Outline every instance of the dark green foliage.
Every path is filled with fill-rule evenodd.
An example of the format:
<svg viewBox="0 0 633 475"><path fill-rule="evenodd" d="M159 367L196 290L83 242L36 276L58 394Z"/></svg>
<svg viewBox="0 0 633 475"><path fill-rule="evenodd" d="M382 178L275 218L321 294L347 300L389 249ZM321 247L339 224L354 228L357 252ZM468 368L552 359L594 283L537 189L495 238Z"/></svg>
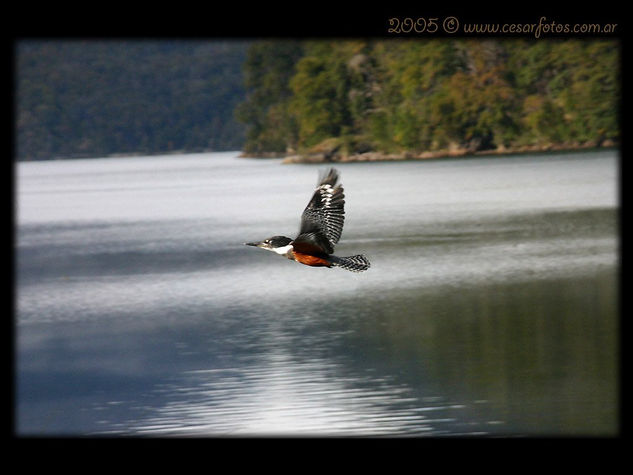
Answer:
<svg viewBox="0 0 633 475"><path fill-rule="evenodd" d="M347 72L346 61L348 57L347 51L342 50L341 45L346 47L349 43L317 43L307 45L307 54L296 64L296 72L290 82L293 95L291 102L291 111L297 119L299 129L298 142L299 146L312 146L327 138L340 136L352 125L351 116L351 106L348 95L350 88L350 78Z"/></svg>
<svg viewBox="0 0 633 475"><path fill-rule="evenodd" d="M16 43L16 151L18 159L35 159L59 156L96 156L114 153L159 153L174 150L240 150L244 139L244 125L235 120L233 111L244 95L241 69L249 43L238 41L98 41L27 40Z"/></svg>
<svg viewBox="0 0 633 475"><path fill-rule="evenodd" d="M35 159L62 156L97 156L115 153L156 153L183 151L241 149L251 155L282 154L295 151L336 149L345 154L374 150L380 152L420 152L451 149L481 150L508 147L588 144L619 140L620 66L618 41L601 39L528 40L524 39L403 39L302 41L280 40L252 41L66 41L22 40L16 44L15 142L17 159Z"/></svg>
<svg viewBox="0 0 633 475"><path fill-rule="evenodd" d="M249 125L244 151L250 154L284 152L287 147L296 142L296 127L294 118L289 112L289 102L292 95L289 84L293 71L294 64L302 54L302 48L299 43L288 41L282 42L262 41L252 45L248 52L244 66L244 82L248 92L245 101L236 108L236 118Z"/></svg>
<svg viewBox="0 0 633 475"><path fill-rule="evenodd" d="M240 116L250 128L245 149L261 152L292 149L307 150L336 139L347 148L343 153L353 153L358 146L384 152L421 151L456 148L475 151L505 147L568 145L619 140L618 107L620 99L619 45L616 41L583 39L551 40L429 39L393 40L306 41L300 46L292 42L292 55L285 52L289 45L283 41L265 43L269 58L283 57L287 60L282 69L272 71L263 61L247 63L248 90L251 97L265 96L264 108ZM276 92L269 93L266 81L256 81L261 69L273 75ZM269 147L266 138L274 135L274 147ZM278 107L277 121L268 117Z"/></svg>

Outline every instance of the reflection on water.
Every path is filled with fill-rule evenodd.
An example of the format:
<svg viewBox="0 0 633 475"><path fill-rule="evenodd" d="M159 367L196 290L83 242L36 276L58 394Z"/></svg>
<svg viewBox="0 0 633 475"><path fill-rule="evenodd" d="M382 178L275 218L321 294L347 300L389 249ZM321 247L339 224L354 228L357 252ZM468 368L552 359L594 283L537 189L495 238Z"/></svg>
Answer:
<svg viewBox="0 0 633 475"><path fill-rule="evenodd" d="M275 322L257 323L241 332L226 328L233 341L217 346L220 335L208 335L202 340L215 347L207 351L218 352L208 368L188 370L157 387L133 416L108 430L142 434L325 435L496 435L609 434L615 430L617 409L616 362L617 330L615 326L615 275L606 272L591 279L561 279L548 281L465 287L459 289L420 289L359 302L355 299L332 303L332 311L348 316L352 307L357 309L351 321L323 318L324 312L308 307L308 317L281 317Z"/></svg>
<svg viewBox="0 0 633 475"><path fill-rule="evenodd" d="M366 252L372 260L372 271L357 275L334 269L311 269L243 246L239 243L286 229L307 198L305 183L314 184L317 167L280 167L268 161L237 160L230 156L127 159L30 164L20 176L16 303L17 431L21 434L440 436L477 435L612 435L618 432L618 297L615 156L604 153L565 157L467 160L342 166L342 177L348 193L348 218L339 253ZM254 218L253 200L270 212L270 220ZM370 191L392 183L390 196L377 196ZM268 196L264 190L279 181L281 196ZM269 181L259 179L271 169Z"/></svg>
<svg viewBox="0 0 633 475"><path fill-rule="evenodd" d="M270 355L265 364L251 369L201 370L187 374L190 387L175 386L162 389L171 398L177 398L146 421L141 420L135 430L141 433L230 434L285 435L367 435L421 433L432 430L431 424L443 421L426 417L420 412L443 411L462 407L458 405L416 408L417 399L410 396L408 388L380 378L345 378L337 375L343 369L326 361L317 360L298 363L283 355Z"/></svg>

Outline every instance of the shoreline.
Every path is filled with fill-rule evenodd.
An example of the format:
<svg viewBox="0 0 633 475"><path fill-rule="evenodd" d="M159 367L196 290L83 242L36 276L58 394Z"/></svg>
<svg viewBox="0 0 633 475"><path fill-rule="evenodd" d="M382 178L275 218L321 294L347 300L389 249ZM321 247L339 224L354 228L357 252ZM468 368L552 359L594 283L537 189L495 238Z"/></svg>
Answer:
<svg viewBox="0 0 633 475"><path fill-rule="evenodd" d="M435 151L390 153L375 151L351 154L344 154L328 152L293 154L270 153L256 154L243 153L238 156L242 158L253 158L264 159L273 158L282 159L282 164L334 163L367 162L421 160L452 158L531 154L536 153L583 151L616 149L620 146L618 142L606 141L601 144L588 142L583 144L564 144L530 145L515 147L501 147L493 149L475 151L465 148L444 149Z"/></svg>
<svg viewBox="0 0 633 475"><path fill-rule="evenodd" d="M475 150L464 148L441 149L436 151L414 152L408 151L397 153L392 153L376 151L348 154L340 153L336 150L332 151L307 152L302 154L265 152L257 154L240 151L208 150L185 150L158 152L123 152L99 155L79 154L60 157L15 160L15 163L24 162L91 159L98 159L102 158L111 159L150 156L186 155L195 154L220 153L236 153L238 158L261 159L281 159L282 164L338 163L361 162L373 162L440 159L529 154L554 152L559 153L581 151L619 149L620 142L608 140L599 144L595 142L589 142L581 144L565 144L533 145L482 150Z"/></svg>

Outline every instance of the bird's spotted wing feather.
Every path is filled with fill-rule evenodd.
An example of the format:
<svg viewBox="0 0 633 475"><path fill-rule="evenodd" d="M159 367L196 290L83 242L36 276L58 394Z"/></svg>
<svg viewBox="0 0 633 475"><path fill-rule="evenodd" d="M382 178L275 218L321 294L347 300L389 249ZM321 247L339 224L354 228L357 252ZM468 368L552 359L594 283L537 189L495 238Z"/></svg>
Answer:
<svg viewBox="0 0 633 475"><path fill-rule="evenodd" d="M300 231L293 243L294 248L313 252L317 250L327 254L333 254L334 246L340 239L344 222L344 188L338 183L338 172L334 169L329 169L320 179L317 187L310 201L302 214Z"/></svg>

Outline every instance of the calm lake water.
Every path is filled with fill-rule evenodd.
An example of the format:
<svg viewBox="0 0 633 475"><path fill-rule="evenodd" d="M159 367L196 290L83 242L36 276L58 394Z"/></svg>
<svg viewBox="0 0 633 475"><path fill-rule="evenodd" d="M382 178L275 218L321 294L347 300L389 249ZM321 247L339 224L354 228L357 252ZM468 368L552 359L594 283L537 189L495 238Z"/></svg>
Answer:
<svg viewBox="0 0 633 475"><path fill-rule="evenodd" d="M271 436L516 436L617 435L619 430L619 310L618 151L338 165L346 192L346 223L337 255L367 254L372 269L359 275L339 269L310 268L242 244L277 234L296 235L301 212L311 196L321 165L281 165L279 160L241 159L230 153L20 163L16 165L15 430L18 435Z"/></svg>

